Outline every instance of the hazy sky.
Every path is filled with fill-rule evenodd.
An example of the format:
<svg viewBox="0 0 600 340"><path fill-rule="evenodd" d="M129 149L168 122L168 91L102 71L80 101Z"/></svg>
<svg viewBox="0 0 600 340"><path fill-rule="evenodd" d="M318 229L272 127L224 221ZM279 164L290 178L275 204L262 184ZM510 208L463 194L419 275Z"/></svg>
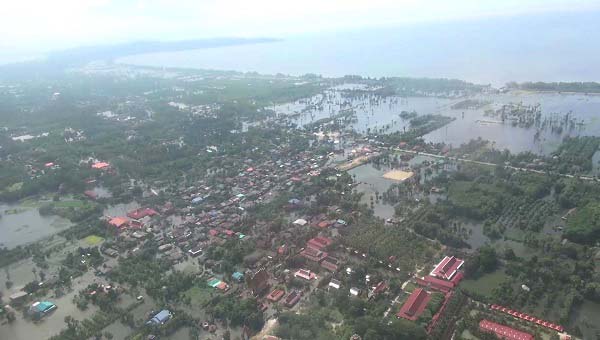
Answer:
<svg viewBox="0 0 600 340"><path fill-rule="evenodd" d="M140 40L172 40L232 36L244 36L285 37L286 35L385 26L394 26L421 22L463 20L492 16L507 16L542 12L594 10L600 9L600 1L594 0L407 0L180 0L2 0L0 15L0 54L21 51L39 51L77 46Z"/></svg>

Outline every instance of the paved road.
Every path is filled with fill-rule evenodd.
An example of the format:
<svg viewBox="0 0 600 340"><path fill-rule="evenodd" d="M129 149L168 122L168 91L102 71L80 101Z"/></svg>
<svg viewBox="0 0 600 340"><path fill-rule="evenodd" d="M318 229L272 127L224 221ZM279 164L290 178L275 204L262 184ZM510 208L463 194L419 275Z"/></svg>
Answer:
<svg viewBox="0 0 600 340"><path fill-rule="evenodd" d="M405 153L409 153L417 155L422 155L435 158L457 161L467 163L489 166L498 166L498 164L467 159L463 158L453 157L428 153L409 150L398 148L393 148L393 150ZM541 174L546 174L545 171L538 170L511 166L504 166L504 168L519 171ZM578 176L570 174L566 174L552 173L561 177L570 178L578 178L583 180L592 181L599 181L596 178L587 176Z"/></svg>

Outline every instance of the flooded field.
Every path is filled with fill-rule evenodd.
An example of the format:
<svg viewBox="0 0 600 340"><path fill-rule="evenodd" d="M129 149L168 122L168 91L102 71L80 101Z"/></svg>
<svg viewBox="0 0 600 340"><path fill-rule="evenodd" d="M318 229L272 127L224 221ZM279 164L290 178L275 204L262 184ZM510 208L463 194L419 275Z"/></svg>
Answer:
<svg viewBox="0 0 600 340"><path fill-rule="evenodd" d="M123 203L115 205L112 205L105 209L103 212L104 215L113 217L118 216L126 216L127 212L140 208L140 206L137 202L133 201L134 202L127 203Z"/></svg>
<svg viewBox="0 0 600 340"><path fill-rule="evenodd" d="M386 167L382 167L378 169L369 163L355 168L347 172L352 175L357 183L356 190L362 193L364 193L361 199L361 202L370 206L371 198L373 198L374 205L373 206L374 212L376 216L386 219L394 217L394 206L385 203L381 200L376 200L375 198L376 194L380 195L388 189L390 185L397 182L393 180L384 178L383 175L390 169Z"/></svg>
<svg viewBox="0 0 600 340"><path fill-rule="evenodd" d="M41 216L38 211L37 207L24 204L10 205L0 204L0 247L6 247L11 248L40 240L44 238L55 234L72 226L71 222L58 216Z"/></svg>
<svg viewBox="0 0 600 340"><path fill-rule="evenodd" d="M600 303L593 302L586 299L580 306L576 307L571 319L571 325L579 327L583 335L583 339L590 340L600 340Z"/></svg>
<svg viewBox="0 0 600 340"><path fill-rule="evenodd" d="M350 126L359 132L376 131L390 132L402 130L409 127L409 119L402 119L400 115L402 111L415 112L419 115L438 114L456 118L453 122L424 136L427 142L444 142L455 147L479 137L492 141L496 149L507 149L515 153L527 151L547 155L556 149L564 138L568 136L591 135L600 136L600 95L545 93L512 92L505 94L487 94L475 96L469 99L490 103L475 109L452 109L453 105L465 100L465 98L455 99L431 97L393 97L381 98L374 95L351 96L339 88L333 88L313 97L273 107L278 114L289 115L294 123L303 126L318 120L350 112L354 112L354 119ZM520 103L524 105L540 105L542 122L559 122L569 113L569 121L574 124L565 124L559 129L552 129L547 125L521 127L509 121L503 122L496 118L485 114L486 110L496 110L509 103ZM594 164L598 164L600 153L596 158Z"/></svg>

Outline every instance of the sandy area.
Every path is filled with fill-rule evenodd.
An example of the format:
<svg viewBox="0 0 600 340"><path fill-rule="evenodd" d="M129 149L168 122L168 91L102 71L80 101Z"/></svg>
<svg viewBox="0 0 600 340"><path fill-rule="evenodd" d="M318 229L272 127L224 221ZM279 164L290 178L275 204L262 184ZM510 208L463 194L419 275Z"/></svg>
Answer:
<svg viewBox="0 0 600 340"><path fill-rule="evenodd" d="M393 170L384 174L383 177L387 179L395 180L400 181L404 181L407 179L411 178L414 174L413 172L404 171L400 170Z"/></svg>

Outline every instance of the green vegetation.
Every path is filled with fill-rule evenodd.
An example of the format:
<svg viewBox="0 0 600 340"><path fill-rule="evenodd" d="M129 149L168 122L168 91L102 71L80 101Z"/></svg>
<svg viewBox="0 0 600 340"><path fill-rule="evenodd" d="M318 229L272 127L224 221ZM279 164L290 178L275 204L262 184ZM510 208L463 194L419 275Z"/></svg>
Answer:
<svg viewBox="0 0 600 340"><path fill-rule="evenodd" d="M104 238L101 237L96 235L92 235L88 236L83 239L85 243L89 245L90 246L94 246L98 245L104 241Z"/></svg>
<svg viewBox="0 0 600 340"><path fill-rule="evenodd" d="M589 244L593 245L600 241L600 203L596 202L592 202L579 209L569 217L567 223L568 227L565 233L565 236L572 241L584 244Z"/></svg>

